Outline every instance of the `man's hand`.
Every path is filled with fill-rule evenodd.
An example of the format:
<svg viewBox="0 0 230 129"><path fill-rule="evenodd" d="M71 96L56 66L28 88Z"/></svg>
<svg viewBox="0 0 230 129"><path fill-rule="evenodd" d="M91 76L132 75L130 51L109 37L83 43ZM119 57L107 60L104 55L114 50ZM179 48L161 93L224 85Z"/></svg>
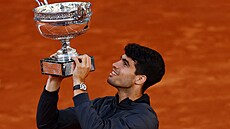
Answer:
<svg viewBox="0 0 230 129"><path fill-rule="evenodd" d="M49 75L46 85L45 89L50 92L52 92L58 90L60 86L62 81L64 78L65 77L61 77Z"/></svg>
<svg viewBox="0 0 230 129"><path fill-rule="evenodd" d="M45 89L48 91L52 92L58 90L60 86L62 81L65 77L62 77L49 75L46 85ZM50 54L50 57L54 57L55 55L56 54L52 54L51 56Z"/></svg>
<svg viewBox="0 0 230 129"><path fill-rule="evenodd" d="M76 85L81 83L85 81L85 79L89 73L91 68L91 59L88 55L84 54L85 55L81 55L76 57L72 57L72 58L75 62L75 68L73 72L73 81L74 85Z"/></svg>

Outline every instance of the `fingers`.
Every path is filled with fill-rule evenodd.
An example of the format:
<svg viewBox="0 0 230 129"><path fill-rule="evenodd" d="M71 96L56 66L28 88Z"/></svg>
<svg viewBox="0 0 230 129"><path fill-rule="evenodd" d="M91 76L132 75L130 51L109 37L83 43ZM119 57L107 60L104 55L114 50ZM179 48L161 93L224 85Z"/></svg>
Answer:
<svg viewBox="0 0 230 129"><path fill-rule="evenodd" d="M53 53L55 54L50 55L51 59L52 58L57 54Z"/></svg>
<svg viewBox="0 0 230 129"><path fill-rule="evenodd" d="M92 65L91 67L92 64L91 63L91 57L88 56L87 58L87 62L86 64L91 70Z"/></svg>
<svg viewBox="0 0 230 129"><path fill-rule="evenodd" d="M89 56L85 54L80 56L79 56L82 62L81 62L83 66L87 66L87 60L88 62L87 58L89 58L86 56Z"/></svg>
<svg viewBox="0 0 230 129"><path fill-rule="evenodd" d="M86 55L81 55L74 57L71 58L75 61L75 67L73 73L73 79L74 83L84 82L85 79L88 75L90 71L91 67L91 59L88 55L84 54Z"/></svg>
<svg viewBox="0 0 230 129"><path fill-rule="evenodd" d="M71 58L75 61L77 67L78 66L87 67L91 68L91 57L86 54L82 55L81 55L74 57Z"/></svg>
<svg viewBox="0 0 230 129"><path fill-rule="evenodd" d="M73 56L72 58L75 62L76 64L80 64L79 59L79 57L77 56Z"/></svg>

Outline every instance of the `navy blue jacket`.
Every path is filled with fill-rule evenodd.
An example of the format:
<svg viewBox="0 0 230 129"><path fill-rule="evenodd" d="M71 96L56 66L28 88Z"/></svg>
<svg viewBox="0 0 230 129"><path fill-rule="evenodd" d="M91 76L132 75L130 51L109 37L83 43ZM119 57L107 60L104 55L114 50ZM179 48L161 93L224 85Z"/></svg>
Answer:
<svg viewBox="0 0 230 129"><path fill-rule="evenodd" d="M100 98L90 101L87 92L73 97L74 106L63 110L57 110L58 95L58 91L53 92L49 92L44 90L40 98L37 111L37 127L40 129L158 129L158 120L156 114L150 106L149 97L147 94L145 94L137 100L133 101L128 98L125 99L119 103L118 100L118 95L109 97Z"/></svg>

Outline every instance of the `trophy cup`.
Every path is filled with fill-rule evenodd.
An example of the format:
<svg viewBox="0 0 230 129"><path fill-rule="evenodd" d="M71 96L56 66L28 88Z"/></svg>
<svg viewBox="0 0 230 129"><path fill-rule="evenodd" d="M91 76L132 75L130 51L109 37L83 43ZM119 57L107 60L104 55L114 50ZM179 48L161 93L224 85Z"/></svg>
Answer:
<svg viewBox="0 0 230 129"><path fill-rule="evenodd" d="M62 44L62 48L55 53L52 57L46 58L40 60L42 74L54 75L59 76L71 76L73 72L74 68L74 62L71 57L79 55L74 48L70 48L70 39L74 38L84 33L88 30L88 24L90 20L92 14L91 9L91 2L66 2L49 4L46 0L44 5L42 2L37 1L40 5L34 9L34 18L37 27L40 33L43 37L48 38L55 40L59 40ZM91 71L95 70L94 62L94 58L91 57L92 66Z"/></svg>

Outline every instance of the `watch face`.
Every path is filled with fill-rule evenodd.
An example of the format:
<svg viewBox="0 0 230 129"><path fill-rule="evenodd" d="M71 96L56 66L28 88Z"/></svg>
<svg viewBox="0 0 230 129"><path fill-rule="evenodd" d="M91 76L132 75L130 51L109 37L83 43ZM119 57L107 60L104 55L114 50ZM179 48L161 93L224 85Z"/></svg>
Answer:
<svg viewBox="0 0 230 129"><path fill-rule="evenodd" d="M80 89L82 90L86 90L87 88L85 84L83 83L80 84Z"/></svg>

